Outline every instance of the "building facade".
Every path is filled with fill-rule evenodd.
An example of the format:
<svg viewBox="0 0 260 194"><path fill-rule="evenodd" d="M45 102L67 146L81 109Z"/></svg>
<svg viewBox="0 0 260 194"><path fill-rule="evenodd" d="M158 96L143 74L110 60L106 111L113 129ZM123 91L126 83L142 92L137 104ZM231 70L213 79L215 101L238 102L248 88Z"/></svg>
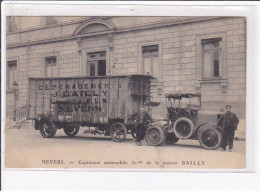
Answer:
<svg viewBox="0 0 260 194"><path fill-rule="evenodd" d="M231 104L234 111L241 118L245 118L246 96L246 19L241 17L7 17L7 78L6 82L7 92L6 96L7 102L7 119L13 120L14 112L27 105L28 87L28 77L54 77L87 76L121 75L126 74L150 74L156 78L152 84L152 100L162 103L156 109L154 117L166 117L165 93L172 92L200 92L202 96L202 108L218 111L227 104Z"/></svg>

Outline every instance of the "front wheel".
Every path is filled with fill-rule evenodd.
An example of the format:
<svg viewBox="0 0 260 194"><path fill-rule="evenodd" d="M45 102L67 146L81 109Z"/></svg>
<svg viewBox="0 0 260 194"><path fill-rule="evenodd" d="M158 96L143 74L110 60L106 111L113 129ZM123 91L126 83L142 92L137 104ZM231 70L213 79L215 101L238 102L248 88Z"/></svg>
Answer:
<svg viewBox="0 0 260 194"><path fill-rule="evenodd" d="M148 127L146 133L146 140L149 145L156 146L161 145L165 140L165 135L164 131L160 126L152 125Z"/></svg>
<svg viewBox="0 0 260 194"><path fill-rule="evenodd" d="M190 138L193 134L194 132L194 128L195 130L193 122L188 118L184 117L182 117L178 119L174 122L173 130L177 138L182 139L186 139Z"/></svg>
<svg viewBox="0 0 260 194"><path fill-rule="evenodd" d="M54 137L55 133L56 135L57 127L49 120L45 119L41 121L40 120L40 124L39 126L40 132L42 136L42 137L46 138L50 138Z"/></svg>
<svg viewBox="0 0 260 194"><path fill-rule="evenodd" d="M70 137L72 137L76 135L79 131L79 126L74 126L76 127L72 126L68 126L70 127L64 127L64 129L63 129L65 134Z"/></svg>
<svg viewBox="0 0 260 194"><path fill-rule="evenodd" d="M217 149L220 145L222 140L222 136L220 132L218 130L211 128L205 128L207 129L202 129L199 133L198 138L200 143L203 148L210 150Z"/></svg>
<svg viewBox="0 0 260 194"><path fill-rule="evenodd" d="M118 142L119 142L125 139L127 134L127 130L124 124L120 122L116 122L112 124L110 128L110 134L113 141Z"/></svg>

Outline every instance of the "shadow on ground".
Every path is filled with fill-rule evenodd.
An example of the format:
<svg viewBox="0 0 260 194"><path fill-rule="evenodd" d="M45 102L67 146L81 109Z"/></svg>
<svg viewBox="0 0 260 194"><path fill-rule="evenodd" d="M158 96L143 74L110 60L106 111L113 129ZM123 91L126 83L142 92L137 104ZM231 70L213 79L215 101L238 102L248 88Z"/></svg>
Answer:
<svg viewBox="0 0 260 194"><path fill-rule="evenodd" d="M98 136L94 137L84 136L86 137L82 136L76 136L72 137L64 136L55 136L51 139L59 139L74 140L79 140L84 141L88 140L95 141L108 141L113 142L110 137L111 136L103 137L99 136L98 138ZM133 139L126 139L120 142L114 142L116 143L120 143L134 141Z"/></svg>

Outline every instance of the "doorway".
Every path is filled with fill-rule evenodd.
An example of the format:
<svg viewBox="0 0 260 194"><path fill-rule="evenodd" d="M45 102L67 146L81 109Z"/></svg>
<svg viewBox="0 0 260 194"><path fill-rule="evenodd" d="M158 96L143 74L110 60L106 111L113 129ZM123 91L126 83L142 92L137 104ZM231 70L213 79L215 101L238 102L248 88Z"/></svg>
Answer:
<svg viewBox="0 0 260 194"><path fill-rule="evenodd" d="M87 53L87 75L92 76L106 76L106 69L107 71L106 64L106 52L104 51L100 52L95 52Z"/></svg>

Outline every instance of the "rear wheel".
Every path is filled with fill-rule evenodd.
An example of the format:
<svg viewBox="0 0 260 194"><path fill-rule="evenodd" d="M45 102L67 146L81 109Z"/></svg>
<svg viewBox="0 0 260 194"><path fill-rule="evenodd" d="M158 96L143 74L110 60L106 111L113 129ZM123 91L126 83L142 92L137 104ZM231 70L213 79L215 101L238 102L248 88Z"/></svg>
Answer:
<svg viewBox="0 0 260 194"><path fill-rule="evenodd" d="M40 132L42 136L42 137L46 138L50 138L54 137L54 136L56 133L57 129L56 126L49 120L45 119L41 121L40 120L39 130L40 128Z"/></svg>
<svg viewBox="0 0 260 194"><path fill-rule="evenodd" d="M198 138L200 143L203 148L211 150L213 149L217 149L220 145L221 143L222 137L221 133L217 130L212 128L205 128L207 129L202 129L199 133Z"/></svg>
<svg viewBox="0 0 260 194"><path fill-rule="evenodd" d="M67 127L63 127L65 128L63 129L66 135L70 137L72 137L76 135L79 131L79 126L71 126Z"/></svg>
<svg viewBox="0 0 260 194"><path fill-rule="evenodd" d="M156 146L161 145L165 140L165 135L164 131L160 126L152 125L147 128L146 135L146 140L149 145Z"/></svg>
<svg viewBox="0 0 260 194"><path fill-rule="evenodd" d="M117 123L113 123L110 128L110 134L113 141L118 142L119 142L125 139L127 134L127 130L124 124L120 122L115 122Z"/></svg>

